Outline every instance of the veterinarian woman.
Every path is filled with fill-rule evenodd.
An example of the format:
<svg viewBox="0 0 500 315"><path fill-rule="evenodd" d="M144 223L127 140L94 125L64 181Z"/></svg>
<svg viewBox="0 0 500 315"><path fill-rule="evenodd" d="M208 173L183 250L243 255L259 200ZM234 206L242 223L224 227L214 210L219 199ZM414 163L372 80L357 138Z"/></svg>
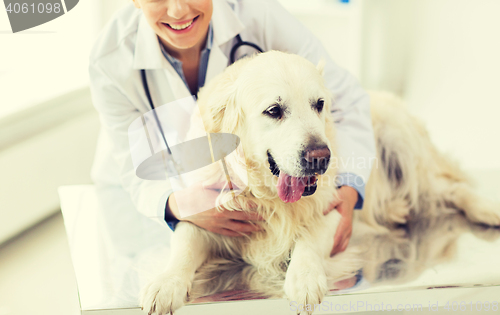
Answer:
<svg viewBox="0 0 500 315"><path fill-rule="evenodd" d="M369 176L375 149L369 109L369 98L352 76L334 64L319 41L275 0L134 0L131 4L117 13L101 34L94 47L90 57L90 74L93 103L99 113L102 127L91 177L98 187L113 187L125 190L138 211L147 217L154 218L173 229L179 215L174 202L175 195L165 181L149 181L138 178L135 173L131 157L127 131L133 121L151 109L141 78L141 69L145 69L153 103L159 106L197 93L204 84L227 67L231 50L239 41L237 34L243 41L253 43L265 51L278 50L298 54L317 64L322 57L326 60L325 75L327 86L336 97L332 110L337 128L338 161L339 173L339 190L342 201L332 205L325 213L335 208L342 214L342 221L335 237L335 245L331 254L345 250L351 234L353 209L362 207L365 183ZM226 211L220 213L212 209L184 219L212 232L238 237L242 233L252 233L258 228L248 222L262 219L242 213Z"/></svg>

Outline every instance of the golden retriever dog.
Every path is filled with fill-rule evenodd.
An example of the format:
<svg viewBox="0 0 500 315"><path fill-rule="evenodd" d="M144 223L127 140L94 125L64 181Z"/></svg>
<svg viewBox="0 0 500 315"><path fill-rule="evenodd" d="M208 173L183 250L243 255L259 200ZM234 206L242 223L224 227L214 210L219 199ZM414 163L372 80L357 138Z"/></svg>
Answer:
<svg viewBox="0 0 500 315"><path fill-rule="evenodd" d="M233 199L229 195L221 197L224 208L236 211L246 211L251 208L247 202L258 204L256 211L266 220L261 223L263 230L246 237L229 237L209 232L187 222L180 222L172 236L170 256L165 271L142 290L141 305L148 314L171 314L188 301L195 273L208 259L242 259L270 277L285 273L284 290L287 298L297 304L320 304L331 280L348 276L356 270L348 251L330 258L334 235L341 215L335 210L323 216L323 212L337 197L335 179L337 168L330 160L336 157L335 128L330 111L332 96L324 83L321 64L317 67L300 56L274 51L238 61L208 83L199 94L198 104L206 131L210 133L232 133L242 139L237 151L246 166L248 185L240 195ZM356 211L357 219L382 231L422 215L432 216L444 205L451 206L464 212L470 221L493 225L500 225L500 209L479 198L474 192L467 178L457 165L438 152L431 142L422 124L408 114L399 100L388 94L378 93L372 95L372 114L378 156L366 188L366 195L363 210ZM232 161L232 168L237 169L238 161Z"/></svg>

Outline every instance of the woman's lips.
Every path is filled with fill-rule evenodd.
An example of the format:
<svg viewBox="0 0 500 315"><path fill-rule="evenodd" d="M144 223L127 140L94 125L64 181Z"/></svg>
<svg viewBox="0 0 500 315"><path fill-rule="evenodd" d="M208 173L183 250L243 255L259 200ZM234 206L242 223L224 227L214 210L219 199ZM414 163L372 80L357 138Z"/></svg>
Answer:
<svg viewBox="0 0 500 315"><path fill-rule="evenodd" d="M199 16L196 16L196 17L190 20L185 21L177 23L170 23L172 24L167 23L163 23L167 28L176 33L181 33L189 31L192 28Z"/></svg>

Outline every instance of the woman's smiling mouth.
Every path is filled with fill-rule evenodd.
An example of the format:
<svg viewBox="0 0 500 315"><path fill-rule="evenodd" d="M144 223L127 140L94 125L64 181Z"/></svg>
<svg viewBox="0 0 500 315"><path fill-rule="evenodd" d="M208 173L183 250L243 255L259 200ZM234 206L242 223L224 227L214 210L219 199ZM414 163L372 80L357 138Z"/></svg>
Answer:
<svg viewBox="0 0 500 315"><path fill-rule="evenodd" d="M199 16L197 16L191 20L188 21L181 24L179 23L174 24L162 23L163 24L169 28L174 31L181 31L186 30L192 26Z"/></svg>

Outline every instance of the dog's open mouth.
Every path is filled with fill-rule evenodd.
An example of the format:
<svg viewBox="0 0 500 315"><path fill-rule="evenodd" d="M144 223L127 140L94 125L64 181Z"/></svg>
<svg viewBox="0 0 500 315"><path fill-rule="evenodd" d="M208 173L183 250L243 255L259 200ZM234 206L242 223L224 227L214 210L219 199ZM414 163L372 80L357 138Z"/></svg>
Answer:
<svg viewBox="0 0 500 315"><path fill-rule="evenodd" d="M270 170L272 174L278 177L278 181L277 186L278 195L282 201L286 203L291 202L295 202L299 200L302 196L306 196L313 195L317 188L318 173L312 176L300 177L293 177L280 170L272 155L268 151L268 161L270 165Z"/></svg>

